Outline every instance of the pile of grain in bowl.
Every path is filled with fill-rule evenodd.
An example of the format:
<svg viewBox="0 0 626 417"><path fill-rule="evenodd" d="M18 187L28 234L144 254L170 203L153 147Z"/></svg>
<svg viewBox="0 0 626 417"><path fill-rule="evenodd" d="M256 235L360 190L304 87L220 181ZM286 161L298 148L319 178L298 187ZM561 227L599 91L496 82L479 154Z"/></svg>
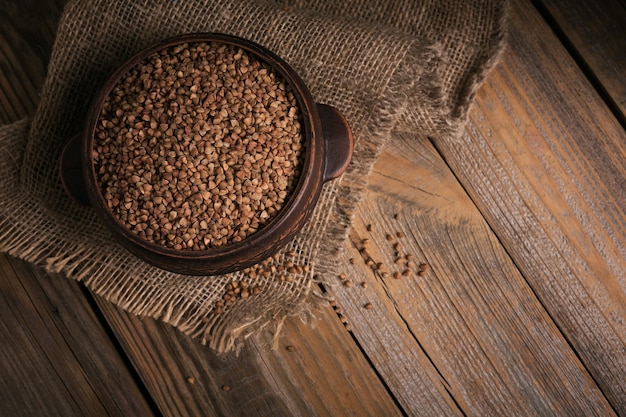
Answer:
<svg viewBox="0 0 626 417"><path fill-rule="evenodd" d="M205 250L239 242L259 230L281 210L297 183L301 170L304 140L301 130L301 114L295 98L288 85L269 65L244 50L229 44L214 42L198 42L173 46L153 54L131 69L115 86L106 99L97 124L92 152L96 176L109 209L126 228L147 241L178 250Z"/></svg>

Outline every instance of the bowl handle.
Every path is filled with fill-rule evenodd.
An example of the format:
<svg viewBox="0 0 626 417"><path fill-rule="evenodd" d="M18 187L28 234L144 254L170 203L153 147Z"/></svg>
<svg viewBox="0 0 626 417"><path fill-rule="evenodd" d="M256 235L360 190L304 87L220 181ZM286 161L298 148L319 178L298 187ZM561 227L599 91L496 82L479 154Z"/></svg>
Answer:
<svg viewBox="0 0 626 417"><path fill-rule="evenodd" d="M66 193L69 196L78 203L85 206L89 206L90 202L87 189L85 184L82 170L81 155L81 142L82 134L75 134L64 147L61 154L59 162L59 174L61 183Z"/></svg>
<svg viewBox="0 0 626 417"><path fill-rule="evenodd" d="M325 182L336 178L345 172L351 160L354 144L352 132L346 119L338 110L331 106L324 104L317 104L317 107L323 130L325 142L325 166L323 176L323 181Z"/></svg>

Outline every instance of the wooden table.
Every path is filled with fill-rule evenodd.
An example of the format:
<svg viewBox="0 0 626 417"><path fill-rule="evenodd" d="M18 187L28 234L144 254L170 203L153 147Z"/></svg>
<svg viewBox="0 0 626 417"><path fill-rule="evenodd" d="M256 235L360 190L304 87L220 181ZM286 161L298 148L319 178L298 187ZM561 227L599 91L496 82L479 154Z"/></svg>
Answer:
<svg viewBox="0 0 626 417"><path fill-rule="evenodd" d="M509 46L502 60L478 92L464 136L458 141L424 141L400 132L376 164L364 202L360 205L339 272L345 272L356 283L350 288L339 284L327 290L335 305L320 308L308 323L295 319L286 321L274 350L269 331L247 341L241 353L219 356L165 324L129 315L95 295L78 283L49 274L8 256L0 255L0 416L366 416L606 416L626 414L626 9L622 0L602 1L512 0ZM0 13L0 122L10 123L34 113L63 0L18 0L3 3ZM371 257L395 269L390 232L404 252L431 266L425 275L383 279L366 265L359 251L365 237Z"/></svg>

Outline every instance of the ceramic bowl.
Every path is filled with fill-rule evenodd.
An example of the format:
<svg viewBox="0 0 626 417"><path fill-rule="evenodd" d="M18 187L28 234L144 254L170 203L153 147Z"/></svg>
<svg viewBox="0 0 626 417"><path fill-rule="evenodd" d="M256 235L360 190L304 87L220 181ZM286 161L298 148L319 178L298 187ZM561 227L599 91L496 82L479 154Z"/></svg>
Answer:
<svg viewBox="0 0 626 417"><path fill-rule="evenodd" d="M248 40L223 34L209 33L199 33L181 36L165 40L143 50L125 62L108 79L91 104L83 131L68 143L61 157L61 180L68 194L79 202L90 205L123 246L143 260L160 268L177 273L195 275L212 275L229 273L256 264L277 252L297 234L309 219L317 203L323 184L341 175L350 163L353 147L353 140L350 128L344 116L333 107L315 102L305 84L295 71L283 60L264 47ZM297 100L302 115L303 151L301 174L291 196L267 224L241 241L205 250L176 250L145 240L125 228L108 207L99 186L92 158L95 129L105 100L119 80L128 73L130 69L157 51L179 44L196 42L216 42L234 45L241 48L257 59L270 65L290 86Z"/></svg>

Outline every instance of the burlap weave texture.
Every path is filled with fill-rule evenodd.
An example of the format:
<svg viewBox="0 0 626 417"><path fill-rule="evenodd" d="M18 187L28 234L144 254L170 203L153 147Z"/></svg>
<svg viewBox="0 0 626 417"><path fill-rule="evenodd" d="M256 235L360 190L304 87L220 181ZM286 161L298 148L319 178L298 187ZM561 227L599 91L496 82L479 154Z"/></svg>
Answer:
<svg viewBox="0 0 626 417"><path fill-rule="evenodd" d="M0 169L0 249L74 279L81 280L95 292L135 314L159 318L198 338L220 352L234 348L240 337L306 309L314 284L314 274L331 275L334 259L345 238L351 214L378 151L394 129L430 135L455 134L463 123L472 95L500 50L504 10L503 1L399 1L381 4L375 1L276 2L272 1L94 1L74 0L69 3L61 20L39 108L32 120L0 128L0 152L6 159ZM274 263L283 263L286 251L296 252L295 262L312 266L312 270L282 282L277 275L254 278L262 293L240 300L218 315L215 306L233 279L246 280L242 272L220 277L192 277L173 274L145 264L116 244L93 212L70 201L59 185L57 159L68 138L81 129L89 101L109 74L133 53L159 40L189 32L220 32L241 36L264 45L286 60L303 78L317 101L335 106L345 115L353 129L356 145L352 163L344 176L327 184L310 222Z"/></svg>

